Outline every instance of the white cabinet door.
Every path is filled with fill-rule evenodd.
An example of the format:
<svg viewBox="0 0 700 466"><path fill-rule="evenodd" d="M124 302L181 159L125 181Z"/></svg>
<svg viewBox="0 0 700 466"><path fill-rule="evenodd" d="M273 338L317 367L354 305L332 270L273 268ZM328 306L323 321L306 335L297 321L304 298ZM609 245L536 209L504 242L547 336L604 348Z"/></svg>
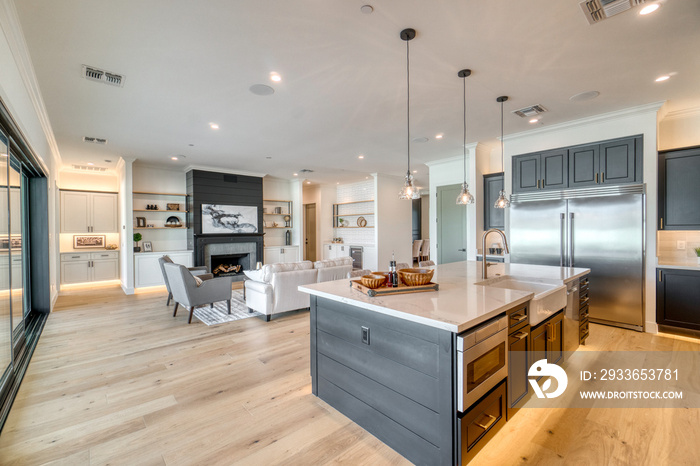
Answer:
<svg viewBox="0 0 700 466"><path fill-rule="evenodd" d="M277 247L264 247L265 264L270 264L282 262L281 252L281 248Z"/></svg>
<svg viewBox="0 0 700 466"><path fill-rule="evenodd" d="M99 281L114 280L119 278L119 267L118 260L109 259L107 260L100 260L92 261L92 266L91 268L93 281Z"/></svg>
<svg viewBox="0 0 700 466"><path fill-rule="evenodd" d="M105 193L91 193L91 211L92 217L91 222L92 232L100 233L101 232L118 232L117 198L117 194Z"/></svg>
<svg viewBox="0 0 700 466"><path fill-rule="evenodd" d="M153 255L149 255L145 256L135 255L135 288L164 285L164 281L158 260L159 256ZM175 258L171 258L175 263Z"/></svg>
<svg viewBox="0 0 700 466"><path fill-rule="evenodd" d="M282 252L281 253L281 262L289 263L290 262L298 262L298 247L289 246L291 247L286 247L280 248Z"/></svg>
<svg viewBox="0 0 700 466"><path fill-rule="evenodd" d="M332 259L335 253L334 250L334 244L329 243L325 243L324 245L323 243L323 252L322 256L323 260L327 260Z"/></svg>
<svg viewBox="0 0 700 466"><path fill-rule="evenodd" d="M61 282L65 284L82 283L90 281L90 274L89 261L70 261L66 262L61 262Z"/></svg>
<svg viewBox="0 0 700 466"><path fill-rule="evenodd" d="M82 192L73 192L63 191L61 194L61 220L60 231L63 233L85 233L89 232L90 220L90 193Z"/></svg>
<svg viewBox="0 0 700 466"><path fill-rule="evenodd" d="M349 246L345 244L336 244L336 253L334 258L340 258L351 255L350 254L349 249Z"/></svg>

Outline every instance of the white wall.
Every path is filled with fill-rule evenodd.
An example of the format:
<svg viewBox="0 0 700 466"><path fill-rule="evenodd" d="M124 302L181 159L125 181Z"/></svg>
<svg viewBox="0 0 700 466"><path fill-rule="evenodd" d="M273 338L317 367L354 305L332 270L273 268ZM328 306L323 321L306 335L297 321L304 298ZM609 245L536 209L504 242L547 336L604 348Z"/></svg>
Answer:
<svg viewBox="0 0 700 466"><path fill-rule="evenodd" d="M659 133L658 137L659 143L659 150L666 150L694 146L700 145L700 108L691 108L680 111L669 113L664 116L659 123Z"/></svg>
<svg viewBox="0 0 700 466"><path fill-rule="evenodd" d="M380 174L373 174L375 182L375 241L377 252L377 265L380 270L386 270L391 259L393 250L397 262L403 262L412 263L412 201L398 199L398 195L404 183L403 178Z"/></svg>
<svg viewBox="0 0 700 466"><path fill-rule="evenodd" d="M505 186L508 194L512 194L512 156L527 153L635 135L643 134L643 180L646 185L647 196L646 211L646 270L645 313L646 331L657 332L655 310L656 306L655 281L655 268L657 202L658 195L657 184L657 113L662 103L655 103L552 126L504 137L505 153ZM506 233L510 233L509 210L506 210Z"/></svg>
<svg viewBox="0 0 700 466"><path fill-rule="evenodd" d="M103 173L81 172L74 171L70 169L62 169L58 175L58 184L61 189L65 189L106 192L119 192L119 178L117 172L109 171Z"/></svg>
<svg viewBox="0 0 700 466"><path fill-rule="evenodd" d="M133 237L133 218L132 214L133 202L133 197L132 193L133 181L133 159L129 158L120 158L117 164L117 171L119 182L118 207L119 212L121 237L120 240L120 271L121 287L126 294L133 294L135 289L134 274Z"/></svg>
<svg viewBox="0 0 700 466"><path fill-rule="evenodd" d="M48 264L50 272L50 283L51 303L55 302L58 294L59 263L58 259L59 243L57 223L58 202L57 175L61 162L60 156L39 90L31 60L13 1L9 0L1 0L0 5L0 67L1 72L0 89L0 96L25 137L27 142L43 166L48 178L49 251Z"/></svg>

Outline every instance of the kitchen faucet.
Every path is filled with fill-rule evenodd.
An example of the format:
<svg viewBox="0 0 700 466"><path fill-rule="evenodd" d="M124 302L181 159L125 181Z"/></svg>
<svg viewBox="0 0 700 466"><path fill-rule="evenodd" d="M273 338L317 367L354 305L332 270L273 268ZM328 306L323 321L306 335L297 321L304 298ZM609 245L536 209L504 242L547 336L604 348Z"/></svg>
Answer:
<svg viewBox="0 0 700 466"><path fill-rule="evenodd" d="M490 233L494 232L499 234L503 240L505 253L509 253L508 245L507 240L505 234L502 230L493 228L484 232L482 236L482 279L487 279L487 267L493 264L487 264L486 255L486 238Z"/></svg>

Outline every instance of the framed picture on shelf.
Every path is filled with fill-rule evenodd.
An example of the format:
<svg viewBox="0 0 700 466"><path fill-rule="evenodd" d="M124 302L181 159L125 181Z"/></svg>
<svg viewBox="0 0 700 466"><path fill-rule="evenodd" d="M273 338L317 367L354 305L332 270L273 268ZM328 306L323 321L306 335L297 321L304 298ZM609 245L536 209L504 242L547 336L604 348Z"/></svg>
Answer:
<svg viewBox="0 0 700 466"><path fill-rule="evenodd" d="M93 248L105 248L106 242L106 235L74 235L73 241L73 245L74 249Z"/></svg>
<svg viewBox="0 0 700 466"><path fill-rule="evenodd" d="M148 241L145 241L141 244L143 244L143 248L144 252L151 252L153 251L152 246L152 242Z"/></svg>
<svg viewBox="0 0 700 466"><path fill-rule="evenodd" d="M146 226L146 218L144 217L136 217L136 227L139 228L145 228Z"/></svg>

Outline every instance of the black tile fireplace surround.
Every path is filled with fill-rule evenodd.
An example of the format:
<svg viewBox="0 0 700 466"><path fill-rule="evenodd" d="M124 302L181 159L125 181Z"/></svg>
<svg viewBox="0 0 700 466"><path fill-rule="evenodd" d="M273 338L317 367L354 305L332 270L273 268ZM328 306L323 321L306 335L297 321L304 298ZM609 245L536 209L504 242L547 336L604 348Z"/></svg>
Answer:
<svg viewBox="0 0 700 466"><path fill-rule="evenodd" d="M211 273L211 256L232 255L238 255L247 254L250 268L254 268L257 262L263 262L263 239L264 233L250 233L252 234L194 235L194 258L195 266L207 266ZM239 281L245 279L243 274L231 275L232 281Z"/></svg>

